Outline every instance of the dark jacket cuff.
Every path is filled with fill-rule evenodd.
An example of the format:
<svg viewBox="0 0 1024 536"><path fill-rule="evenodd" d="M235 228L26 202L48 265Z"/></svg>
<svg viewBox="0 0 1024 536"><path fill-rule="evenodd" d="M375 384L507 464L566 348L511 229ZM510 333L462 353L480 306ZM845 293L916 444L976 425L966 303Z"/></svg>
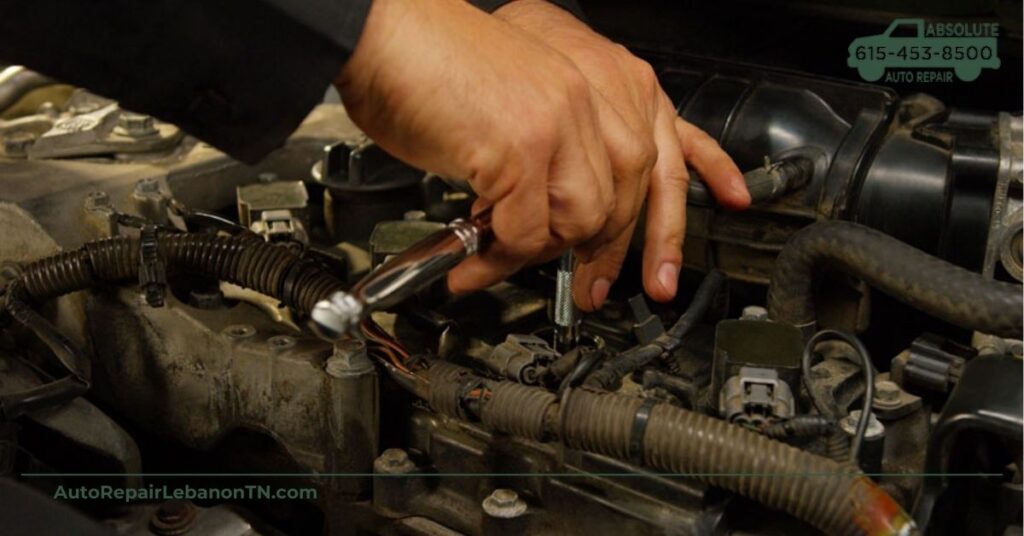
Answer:
<svg viewBox="0 0 1024 536"><path fill-rule="evenodd" d="M584 15L576 0L546 0L551 4L556 5L570 12L581 20L584 20ZM472 3L481 9L488 12L492 12L514 0L471 0Z"/></svg>

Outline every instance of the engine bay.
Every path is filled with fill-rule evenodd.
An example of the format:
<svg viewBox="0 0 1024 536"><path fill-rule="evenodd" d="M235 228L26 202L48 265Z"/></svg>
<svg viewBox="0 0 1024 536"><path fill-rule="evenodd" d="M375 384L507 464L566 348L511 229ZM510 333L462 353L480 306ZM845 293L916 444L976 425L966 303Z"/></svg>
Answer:
<svg viewBox="0 0 1024 536"><path fill-rule="evenodd" d="M803 534L1019 533L1021 525L1022 413L1022 119L1019 113L958 108L925 94L900 95L884 87L675 53L646 53L681 116L715 137L744 173L755 204L743 213L719 210L696 176L690 183L681 292L672 303L656 304L644 297L632 256L603 310L581 315L571 304L572 257L528 269L485 291L452 297L440 281L361 323L357 337L325 342L309 325L316 303L351 287L382 263L469 213L474 197L464 182L413 169L384 152L354 126L339 103L319 105L284 146L255 166L242 165L172 126L80 89L44 83L13 66L0 77L19 99L1 101L0 238L0 410L4 474L52 498L58 489L265 486L313 492L287 500L199 498L185 501L70 500L43 507L72 534L96 525L120 534Z"/></svg>

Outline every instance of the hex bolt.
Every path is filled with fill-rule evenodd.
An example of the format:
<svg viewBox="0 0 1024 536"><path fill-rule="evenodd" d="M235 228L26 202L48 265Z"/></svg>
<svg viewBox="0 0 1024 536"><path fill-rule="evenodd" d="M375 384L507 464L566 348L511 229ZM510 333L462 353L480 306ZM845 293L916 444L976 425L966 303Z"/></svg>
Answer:
<svg viewBox="0 0 1024 536"><path fill-rule="evenodd" d="M335 343L333 355L325 362L325 372L330 376L341 379L359 377L374 371L374 367L368 356L365 342L355 339L339 341Z"/></svg>
<svg viewBox="0 0 1024 536"><path fill-rule="evenodd" d="M880 380L875 382L875 401L881 405L889 405L898 404L900 400L901 388L894 382L887 380Z"/></svg>
<svg viewBox="0 0 1024 536"><path fill-rule="evenodd" d="M391 448L384 451L374 462L374 472L381 474L407 474L416 470L416 466L409 457L405 450L397 448Z"/></svg>
<svg viewBox="0 0 1024 536"><path fill-rule="evenodd" d="M741 319L746 320L766 320L768 316L766 308L758 305L752 305L742 308Z"/></svg>
<svg viewBox="0 0 1024 536"><path fill-rule="evenodd" d="M154 120L151 116L123 111L118 118L117 128L118 132L129 137L138 138L151 136L158 133Z"/></svg>
<svg viewBox="0 0 1024 536"><path fill-rule="evenodd" d="M150 177L141 180L136 183L135 190L139 193L155 193L160 191L160 184L158 179L154 177Z"/></svg>
<svg viewBox="0 0 1024 536"><path fill-rule="evenodd" d="M510 519L518 517L525 513L527 509L527 504L518 495L514 490L503 488L497 488L486 498L482 501L482 507L485 513L492 517L503 519Z"/></svg>
<svg viewBox="0 0 1024 536"><path fill-rule="evenodd" d="M154 513L151 521L151 525L155 533L165 536L171 536L186 533L193 523L196 517L196 510L191 502L183 500L169 500L161 504Z"/></svg>
<svg viewBox="0 0 1024 536"><path fill-rule="evenodd" d="M245 324L238 324L229 326L223 330L224 334L233 339L242 339L254 336L256 334L256 330L253 326Z"/></svg>
<svg viewBox="0 0 1024 536"><path fill-rule="evenodd" d="M868 418L868 424L865 431L864 439L869 441L878 439L884 437L885 429L884 425L880 422L872 412ZM843 419L839 423L843 432L852 437L855 433L857 425L861 414L861 410L853 410Z"/></svg>
<svg viewBox="0 0 1024 536"><path fill-rule="evenodd" d="M110 206L110 199L108 193L101 191L92 191L85 196L84 207L87 210L97 210L106 208Z"/></svg>

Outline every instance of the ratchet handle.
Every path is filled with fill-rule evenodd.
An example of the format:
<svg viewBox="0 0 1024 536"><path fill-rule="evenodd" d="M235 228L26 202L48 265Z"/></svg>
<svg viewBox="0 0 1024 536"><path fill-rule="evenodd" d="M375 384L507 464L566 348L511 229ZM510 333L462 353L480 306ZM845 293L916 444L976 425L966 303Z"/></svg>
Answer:
<svg viewBox="0 0 1024 536"><path fill-rule="evenodd" d="M373 312L395 306L444 276L461 261L483 249L492 238L491 221L491 209L488 208L466 220L459 219L452 222L444 229L429 236L382 264L353 286L349 292L336 292L327 299L318 302L311 314L314 328L323 338L336 339L353 330Z"/></svg>

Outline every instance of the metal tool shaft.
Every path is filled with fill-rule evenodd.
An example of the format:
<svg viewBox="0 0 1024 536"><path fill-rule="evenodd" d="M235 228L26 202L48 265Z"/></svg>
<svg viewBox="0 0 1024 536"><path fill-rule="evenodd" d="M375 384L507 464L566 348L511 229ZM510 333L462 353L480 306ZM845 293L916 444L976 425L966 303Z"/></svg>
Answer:
<svg viewBox="0 0 1024 536"><path fill-rule="evenodd" d="M353 286L349 292L338 292L317 304L311 314L317 332L325 338L335 339L353 330L372 312L389 308L402 302L445 275L465 258L479 252L491 235L491 213L489 208L466 220L455 220L445 229L431 235L385 262Z"/></svg>

